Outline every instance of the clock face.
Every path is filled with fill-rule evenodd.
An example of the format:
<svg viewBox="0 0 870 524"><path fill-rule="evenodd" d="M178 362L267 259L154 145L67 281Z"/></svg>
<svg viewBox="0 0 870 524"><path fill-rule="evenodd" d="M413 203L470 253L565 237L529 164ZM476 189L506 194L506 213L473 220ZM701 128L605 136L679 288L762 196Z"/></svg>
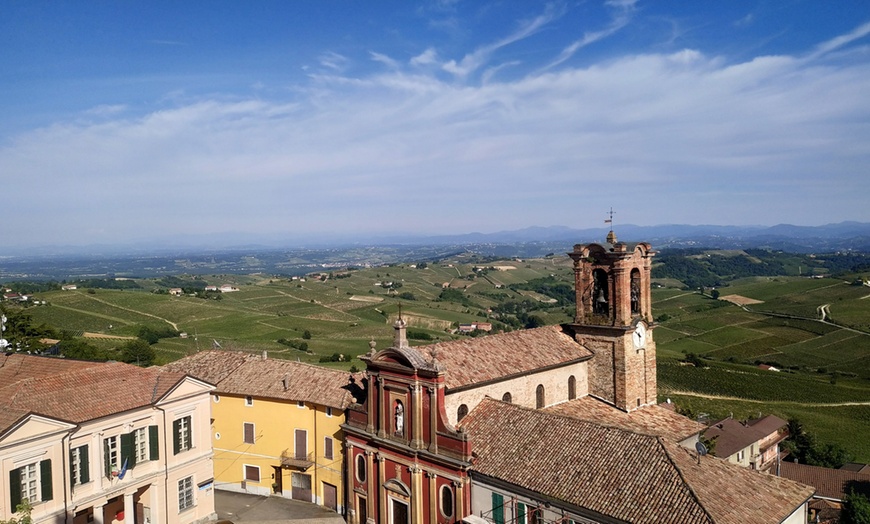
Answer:
<svg viewBox="0 0 870 524"><path fill-rule="evenodd" d="M647 338L646 328L643 323L638 323L637 327L632 336L633 342L635 349L643 348L646 344L646 336Z"/></svg>

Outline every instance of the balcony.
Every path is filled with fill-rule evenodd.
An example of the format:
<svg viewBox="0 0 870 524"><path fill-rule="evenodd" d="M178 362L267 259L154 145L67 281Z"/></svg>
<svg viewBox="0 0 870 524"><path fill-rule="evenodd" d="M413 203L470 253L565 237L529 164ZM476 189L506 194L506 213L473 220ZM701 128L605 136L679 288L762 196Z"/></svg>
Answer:
<svg viewBox="0 0 870 524"><path fill-rule="evenodd" d="M281 455L281 465L285 468L296 468L306 470L310 468L314 463L314 453L312 452L305 454L297 454L289 450L284 450Z"/></svg>

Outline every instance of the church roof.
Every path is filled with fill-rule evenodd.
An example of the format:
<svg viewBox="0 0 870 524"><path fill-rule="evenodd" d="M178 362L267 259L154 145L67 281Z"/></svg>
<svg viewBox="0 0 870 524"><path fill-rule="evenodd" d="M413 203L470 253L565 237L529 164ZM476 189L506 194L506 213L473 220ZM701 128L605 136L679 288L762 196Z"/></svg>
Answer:
<svg viewBox="0 0 870 524"><path fill-rule="evenodd" d="M813 488L735 465L714 457L703 457L699 463L695 454L668 439L522 407L487 398L463 420L462 425L474 443L475 464L472 474L478 472L540 494L546 498L636 524L669 523L691 524L696 523L745 524L779 523L801 506L813 494Z"/></svg>
<svg viewBox="0 0 870 524"><path fill-rule="evenodd" d="M545 368L555 367L592 358L592 353L587 349L578 343L561 326L547 326L538 328L449 341L413 348L424 355L431 354L434 349L438 363L446 368L445 381L448 392L458 388L469 387Z"/></svg>
<svg viewBox="0 0 870 524"><path fill-rule="evenodd" d="M547 412L615 427L634 432L664 437L675 442L679 442L700 433L706 426L658 405L646 406L630 412L625 412L597 398L588 396L554 405L543 410Z"/></svg>
<svg viewBox="0 0 870 524"><path fill-rule="evenodd" d="M263 357L238 351L210 350L195 354L169 364L166 368L185 372L191 375L213 383L217 386L215 393L241 395L292 401L302 401L342 409L353 401L350 393L342 388L348 384L349 373L294 361Z"/></svg>

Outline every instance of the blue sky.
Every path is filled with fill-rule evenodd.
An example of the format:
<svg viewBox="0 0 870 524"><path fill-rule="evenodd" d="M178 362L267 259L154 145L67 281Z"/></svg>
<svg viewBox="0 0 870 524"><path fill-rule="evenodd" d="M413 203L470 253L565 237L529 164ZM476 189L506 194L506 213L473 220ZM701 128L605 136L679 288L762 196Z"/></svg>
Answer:
<svg viewBox="0 0 870 524"><path fill-rule="evenodd" d="M0 179L5 223L0 246L116 244L186 239L300 239L314 236L351 238L396 233L444 234L556 225L597 228L612 206L616 223L657 224L817 225L846 220L870 221L870 3L862 1L712 1L685 2L614 0L567 2L269 2L11 1L0 6Z"/></svg>

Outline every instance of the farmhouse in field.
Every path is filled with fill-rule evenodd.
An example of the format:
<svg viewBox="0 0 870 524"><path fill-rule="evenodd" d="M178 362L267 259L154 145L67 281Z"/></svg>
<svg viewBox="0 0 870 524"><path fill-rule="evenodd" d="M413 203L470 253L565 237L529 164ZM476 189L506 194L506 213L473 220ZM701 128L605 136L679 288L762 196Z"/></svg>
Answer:
<svg viewBox="0 0 870 524"><path fill-rule="evenodd" d="M408 346L405 320L398 318L391 347L365 354L366 377L342 427L346 435L348 523L380 522L391 524L464 522L480 524L575 522L580 523L804 523L813 488L741 467L712 456L699 457L695 447L703 426L657 405L655 342L650 293L651 245L618 242L612 231L603 244L576 245L569 255L574 261L576 306L574 323L412 347Z"/></svg>

